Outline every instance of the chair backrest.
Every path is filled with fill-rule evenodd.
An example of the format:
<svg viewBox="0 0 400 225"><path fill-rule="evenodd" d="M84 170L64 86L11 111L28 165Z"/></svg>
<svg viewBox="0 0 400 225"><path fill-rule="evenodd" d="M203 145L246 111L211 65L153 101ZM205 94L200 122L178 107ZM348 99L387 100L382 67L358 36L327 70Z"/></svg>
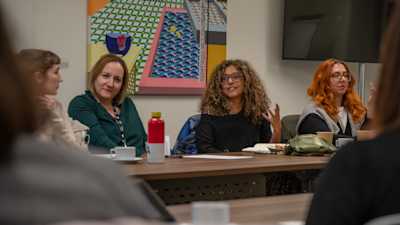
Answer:
<svg viewBox="0 0 400 225"><path fill-rule="evenodd" d="M197 126L200 121L201 116L199 113L188 118L181 129L177 137L177 139L173 148L171 152L173 154L197 154L197 148L196 144L195 131Z"/></svg>
<svg viewBox="0 0 400 225"><path fill-rule="evenodd" d="M376 218L371 220L364 224L367 225L400 225L400 214L390 214L392 215L388 215Z"/></svg>
<svg viewBox="0 0 400 225"><path fill-rule="evenodd" d="M295 137L297 133L296 128L300 115L298 114L290 114L292 115L287 115L282 118L281 121L282 130L281 131L281 137L282 143L287 143L291 138Z"/></svg>

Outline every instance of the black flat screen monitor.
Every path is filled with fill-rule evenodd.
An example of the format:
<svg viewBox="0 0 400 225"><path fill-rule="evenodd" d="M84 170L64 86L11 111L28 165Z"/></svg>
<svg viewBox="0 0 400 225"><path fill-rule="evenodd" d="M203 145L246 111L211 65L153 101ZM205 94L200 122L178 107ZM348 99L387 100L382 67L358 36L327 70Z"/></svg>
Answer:
<svg viewBox="0 0 400 225"><path fill-rule="evenodd" d="M390 6L390 0L285 0L284 13L283 45L282 54L282 59L311 60L324 60L328 58L337 58L345 61L374 63L379 61L379 51L382 33L387 22L387 17Z"/></svg>

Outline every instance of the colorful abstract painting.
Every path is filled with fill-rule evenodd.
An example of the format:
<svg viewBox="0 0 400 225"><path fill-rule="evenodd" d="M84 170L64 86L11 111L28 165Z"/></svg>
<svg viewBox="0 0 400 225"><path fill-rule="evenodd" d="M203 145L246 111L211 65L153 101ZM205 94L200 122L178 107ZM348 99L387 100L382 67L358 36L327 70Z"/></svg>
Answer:
<svg viewBox="0 0 400 225"><path fill-rule="evenodd" d="M213 68L226 57L226 16L227 2L222 0L88 0L89 37L88 50L88 71L103 54L110 53L120 55L127 64L129 71L129 94L166 95L198 95L202 93L206 85L206 81ZM203 36L205 41L201 41Z"/></svg>

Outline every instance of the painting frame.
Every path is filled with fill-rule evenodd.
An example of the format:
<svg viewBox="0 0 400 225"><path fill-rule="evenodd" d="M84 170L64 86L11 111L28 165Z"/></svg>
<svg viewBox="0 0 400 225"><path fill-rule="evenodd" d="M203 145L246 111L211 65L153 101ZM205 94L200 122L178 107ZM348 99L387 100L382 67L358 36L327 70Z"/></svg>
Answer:
<svg viewBox="0 0 400 225"><path fill-rule="evenodd" d="M223 10L220 4L209 5L214 1L227 2L223 0L104 0L88 0L89 41L88 39L88 71L102 54L113 53L110 49L108 39L115 39L114 43L130 40L129 45L131 49L121 56L127 64L129 71L128 95L201 95L206 87L207 78L215 66L226 58L226 2ZM210 26L210 8L214 9L222 26L216 29ZM172 53L159 50L163 46L168 49L173 49ZM188 46L192 47L183 54L181 50ZM172 48L174 43L170 40L177 40L177 48ZM173 22L166 25L165 21L171 17ZM194 11L200 7L202 11L200 15ZM173 17L184 18L182 23ZM93 1L101 4L93 7ZM138 35L140 31L137 27L141 29L143 37ZM168 45L160 45L166 40ZM200 43L204 36L204 44ZM123 44L124 48L129 44ZM142 21L147 20L147 24ZM212 57L208 56L211 52Z"/></svg>

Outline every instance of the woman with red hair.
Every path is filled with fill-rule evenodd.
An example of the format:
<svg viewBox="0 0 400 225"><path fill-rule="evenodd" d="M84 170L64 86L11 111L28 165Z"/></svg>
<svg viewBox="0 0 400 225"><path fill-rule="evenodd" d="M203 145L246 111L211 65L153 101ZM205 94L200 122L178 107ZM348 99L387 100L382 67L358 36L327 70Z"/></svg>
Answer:
<svg viewBox="0 0 400 225"><path fill-rule="evenodd" d="M381 68L375 98L380 100L373 101L373 105L377 110L373 113L374 119L374 125L378 135L373 139L349 144L345 146L333 156L319 178L306 221L305 225L334 225L343 224L347 225L376 224L399 224L400 202L400 181L399 177L400 165L400 153L399 149L400 131L400 80L400 1L391 1L391 15L387 18L389 22L382 40L380 56Z"/></svg>
<svg viewBox="0 0 400 225"><path fill-rule="evenodd" d="M304 109L297 125L297 134L315 133L319 131L331 131L337 135L356 136L356 131L364 124L367 109L362 103L359 97L353 89L355 80L348 67L343 61L332 59L328 59L319 65L307 93L313 101Z"/></svg>

